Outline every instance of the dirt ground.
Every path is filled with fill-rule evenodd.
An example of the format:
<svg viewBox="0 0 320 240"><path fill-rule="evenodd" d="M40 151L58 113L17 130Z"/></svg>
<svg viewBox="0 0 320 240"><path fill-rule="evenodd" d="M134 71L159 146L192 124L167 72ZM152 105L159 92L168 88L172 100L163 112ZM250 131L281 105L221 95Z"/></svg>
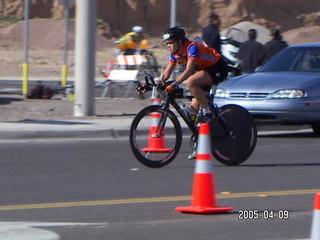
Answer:
<svg viewBox="0 0 320 240"><path fill-rule="evenodd" d="M61 68L64 63L64 21L60 20L46 19L34 19L30 21L29 49L27 53L24 49L24 40L23 36L24 26L22 21L15 24L5 25L0 25L0 78L13 77L22 77L22 65L26 54L28 54L29 74L29 78L37 78L48 77L57 79L61 78ZM96 69L97 77L101 77L100 70L105 68L108 60L115 60L117 53L116 44L113 42L118 39L108 39L103 37L103 33L97 28L96 43ZM68 76L73 77L75 61L74 54L75 43L74 28L74 23L71 23L68 39L67 54ZM165 46L160 39L149 39L149 48L159 60L160 64L164 62L167 57Z"/></svg>
<svg viewBox="0 0 320 240"><path fill-rule="evenodd" d="M63 32L62 21L46 19L36 19L31 22L32 27L30 33L30 44L28 53L29 73L29 79L44 79L48 78L61 79L61 68L64 63ZM0 94L0 105L1 121L19 121L27 119L42 120L60 120L73 119L74 103L65 98L61 95L55 95L51 100L46 100L26 99L23 95ZM23 48L23 27L22 23L8 25L0 25L0 79L22 79L22 66L24 59L26 53ZM136 99L112 99L97 99L95 102L95 116L86 118L93 118L116 117L124 115L133 115L145 106L149 105L151 101ZM108 60L115 60L117 53L116 46L114 43L115 39L107 39L102 37L101 33L97 32L96 43L96 77L102 77L99 71L106 67ZM166 62L167 56L167 52L164 46L159 46L159 41L150 39L149 44L151 50L158 59L159 63ZM68 77L73 79L75 62L74 53L74 36L71 34L68 45Z"/></svg>
<svg viewBox="0 0 320 240"><path fill-rule="evenodd" d="M61 69L64 62L64 51L60 50L47 50L29 50L28 54L29 56L28 60L29 66L29 78L33 79L37 79L45 77L59 79L61 79ZM1 47L5 45L0 41L0 78L11 78L13 77L22 79L22 65L24 61L25 52L23 50L6 47ZM99 49L96 53L96 77L102 77L99 70L105 69L109 60L115 61L117 55L117 51L113 46L103 51ZM75 65L74 50L70 50L67 52L68 56L68 77L74 77L74 67ZM164 64L167 58L166 51L155 48L151 50L158 59L160 64Z"/></svg>
<svg viewBox="0 0 320 240"><path fill-rule="evenodd" d="M59 95L54 96L53 99L48 100L34 99L26 99L20 95L7 95L0 94L0 112L1 114L0 121L12 121L16 122L30 120L72 120L79 119L79 117L74 117L74 102L68 100ZM144 107L152 104L152 100L142 100L138 98L109 98L105 99L95 99L94 114L95 115L81 118L82 119L98 119L118 117L132 117Z"/></svg>

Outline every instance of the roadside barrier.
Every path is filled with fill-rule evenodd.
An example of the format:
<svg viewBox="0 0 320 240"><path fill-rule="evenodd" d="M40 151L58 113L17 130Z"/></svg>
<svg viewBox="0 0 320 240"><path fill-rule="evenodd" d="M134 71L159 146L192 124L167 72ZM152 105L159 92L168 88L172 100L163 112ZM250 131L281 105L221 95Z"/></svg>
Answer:
<svg viewBox="0 0 320 240"><path fill-rule="evenodd" d="M139 66L144 62L146 61L145 56L143 55L118 55L116 62L116 65L129 66Z"/></svg>
<svg viewBox="0 0 320 240"><path fill-rule="evenodd" d="M137 82L137 78L140 70L141 70L142 65L146 60L145 56L141 55L118 55L114 65L112 64L110 69L108 69L107 68L105 78L106 76L107 82L106 87L101 95L102 99L106 97L109 90L112 90L112 83L116 83L123 84L128 87L124 95L125 98L127 98L133 86L135 86ZM110 72L107 71L110 70Z"/></svg>
<svg viewBox="0 0 320 240"><path fill-rule="evenodd" d="M159 129L158 124L161 117L161 113L153 112L151 115L152 121L149 132L148 142L148 146L145 148L140 149L144 152L168 152L172 150L172 148L167 148L165 142L165 133L163 129ZM153 101L153 105L157 105L161 103L159 98L154 98ZM161 134L161 136L157 135Z"/></svg>
<svg viewBox="0 0 320 240"><path fill-rule="evenodd" d="M316 193L315 196L314 209L313 213L312 224L311 231L311 235L310 239L313 240L320 240L320 192Z"/></svg>
<svg viewBox="0 0 320 240"><path fill-rule="evenodd" d="M216 203L215 184L215 179L213 171L213 158L211 150L210 127L209 123L201 123L199 130L198 143L196 159L195 171L194 176L192 196L192 201L191 206L179 207L175 209L176 211L194 213L219 213L231 211L233 209L230 207L218 207Z"/></svg>

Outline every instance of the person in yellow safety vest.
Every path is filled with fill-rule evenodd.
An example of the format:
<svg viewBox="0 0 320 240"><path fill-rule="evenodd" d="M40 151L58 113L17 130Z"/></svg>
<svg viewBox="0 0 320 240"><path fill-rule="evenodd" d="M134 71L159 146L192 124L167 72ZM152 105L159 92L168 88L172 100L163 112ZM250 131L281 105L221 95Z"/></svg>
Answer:
<svg viewBox="0 0 320 240"><path fill-rule="evenodd" d="M132 32L130 32L126 34L117 41L118 45L118 49L119 49L124 52L125 55L132 55L136 54L137 50L138 49L142 50L142 51L147 49L148 47L148 43L146 39L144 39L143 32L143 28L140 26L135 26L132 28Z"/></svg>

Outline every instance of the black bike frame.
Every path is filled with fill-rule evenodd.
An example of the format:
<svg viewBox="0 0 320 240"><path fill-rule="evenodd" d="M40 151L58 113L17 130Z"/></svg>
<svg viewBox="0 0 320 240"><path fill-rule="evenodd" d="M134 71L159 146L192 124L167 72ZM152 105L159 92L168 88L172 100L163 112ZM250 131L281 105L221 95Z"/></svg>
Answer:
<svg viewBox="0 0 320 240"><path fill-rule="evenodd" d="M197 137L198 135L198 129L196 125L189 118L185 113L183 110L174 99L174 95L167 95L165 99L165 103L163 107L164 110L169 109L170 104L172 105L183 119L191 131L194 136ZM214 97L214 95L210 94L208 96L209 105L211 109L217 118L224 130L226 136L234 136L234 132L227 122L226 121L219 113L218 108L213 104L212 104Z"/></svg>
<svg viewBox="0 0 320 240"><path fill-rule="evenodd" d="M174 108L179 114L183 119L191 131L194 135L195 136L199 135L198 134L198 130L194 123L193 123L185 113L183 110L174 99L175 98L171 95L168 95L165 99L163 107L164 110L169 109L169 108L171 104Z"/></svg>
<svg viewBox="0 0 320 240"><path fill-rule="evenodd" d="M165 111L170 108L170 104L173 106L183 119L191 131L193 135L197 138L198 134L198 130L197 126L195 126L194 122L192 122L182 109L177 103L174 99L174 93L172 93L167 95L166 94L164 102L166 103L162 107ZM214 94L209 93L208 98L209 105L211 109L214 113L223 127L228 136L233 136L234 134L230 127L225 120L220 115L217 107L213 104ZM149 78L152 83L153 86L157 86L156 85L153 79L150 75L145 72L146 76L145 78L146 82L146 85L149 85ZM164 124L165 119L162 119L162 124ZM140 82L139 85L141 85Z"/></svg>

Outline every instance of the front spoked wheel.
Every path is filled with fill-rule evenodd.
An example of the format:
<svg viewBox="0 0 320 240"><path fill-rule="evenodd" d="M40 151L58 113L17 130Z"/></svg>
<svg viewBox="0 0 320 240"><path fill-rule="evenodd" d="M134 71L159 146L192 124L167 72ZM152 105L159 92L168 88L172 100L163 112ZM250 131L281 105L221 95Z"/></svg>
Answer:
<svg viewBox="0 0 320 240"><path fill-rule="evenodd" d="M144 165L153 168L159 168L167 165L174 160L180 149L182 141L182 132L180 123L174 113L168 109L164 110L161 106L156 105L152 106L149 106L141 110L136 116L131 124L130 133L130 145L133 152L138 161Z"/></svg>
<svg viewBox="0 0 320 240"><path fill-rule="evenodd" d="M256 126L254 120L250 114L247 110L237 105L226 105L219 109L219 116L214 119L211 123L211 133L212 151L215 158L220 162L226 165L232 166L241 164L248 159L253 152L256 145L257 137L257 131Z"/></svg>

